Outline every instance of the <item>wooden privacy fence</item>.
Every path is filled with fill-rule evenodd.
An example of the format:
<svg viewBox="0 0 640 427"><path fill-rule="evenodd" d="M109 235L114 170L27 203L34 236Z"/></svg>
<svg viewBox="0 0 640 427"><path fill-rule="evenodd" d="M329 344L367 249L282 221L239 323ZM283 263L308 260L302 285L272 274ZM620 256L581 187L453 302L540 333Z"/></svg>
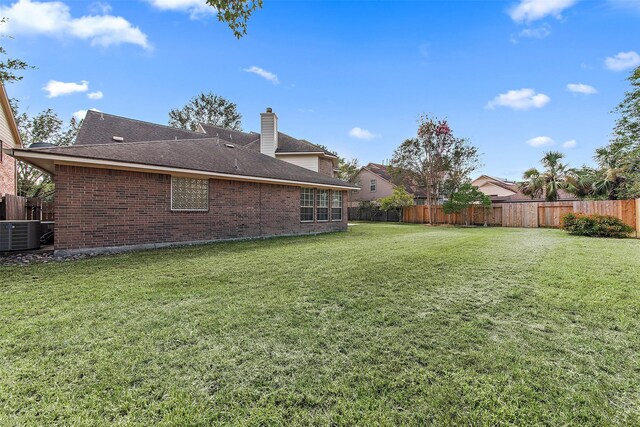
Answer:
<svg viewBox="0 0 640 427"><path fill-rule="evenodd" d="M36 198L30 198L6 194L0 198L0 220L31 220L54 221L54 206L53 202L49 202Z"/></svg>
<svg viewBox="0 0 640 427"><path fill-rule="evenodd" d="M463 225L467 222L474 225L481 225L485 224L495 226L528 228L547 227L556 228L561 226L561 219L564 214L572 212L576 213L610 215L621 219L636 230L640 232L640 199L635 200L583 201L548 202L495 203L489 208L474 206L459 214L445 214L442 205L428 206L416 206L405 208L403 218L404 222L413 223L429 223L429 209L432 209L435 224L448 224Z"/></svg>

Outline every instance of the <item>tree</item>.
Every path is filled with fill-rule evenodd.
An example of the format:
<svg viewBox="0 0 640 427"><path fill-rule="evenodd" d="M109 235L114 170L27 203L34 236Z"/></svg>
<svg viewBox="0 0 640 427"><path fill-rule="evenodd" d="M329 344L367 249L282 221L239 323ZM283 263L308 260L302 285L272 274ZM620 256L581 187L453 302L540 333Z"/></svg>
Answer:
<svg viewBox="0 0 640 427"><path fill-rule="evenodd" d="M220 22L225 22L233 32L238 39L247 34L247 22L252 14L256 9L261 8L263 4L263 0L207 0L207 4L213 7L217 10L217 17Z"/></svg>
<svg viewBox="0 0 640 427"><path fill-rule="evenodd" d="M203 123L209 124L232 130L242 130L241 119L243 118L237 109L237 105L223 97L214 94L210 92L205 94L204 92L192 98L183 108L174 109L169 112L169 125L174 127L193 131L197 130L198 124Z"/></svg>
<svg viewBox="0 0 640 427"><path fill-rule="evenodd" d="M637 166L638 161L637 156L633 152L634 150L631 141L614 141L607 146L597 149L594 158L599 168L596 174L596 178L594 182L594 193L599 196L612 200L626 197L626 189L629 180L633 181L634 171L637 171Z"/></svg>
<svg viewBox="0 0 640 427"><path fill-rule="evenodd" d="M37 142L43 142L61 146L73 145L82 122L72 118L67 126L52 109L48 109L30 118L25 112L19 112L19 103L14 98L10 102L22 141L25 147ZM26 163L19 161L17 165L18 181L18 195L29 197L35 197L43 199L52 199L54 191L54 185L49 175Z"/></svg>
<svg viewBox="0 0 640 427"><path fill-rule="evenodd" d="M395 186L392 195L378 199L378 201L381 210L385 211L394 210L398 210L400 214L400 218L402 221L403 211L404 207L412 206L415 204L413 196L406 191L402 186Z"/></svg>
<svg viewBox="0 0 640 427"><path fill-rule="evenodd" d="M638 66L627 79L631 83L632 89L626 92L623 101L616 107L615 112L620 115L616 123L614 130L614 135L613 142L622 143L628 143L632 145L636 148L640 148L640 66Z"/></svg>
<svg viewBox="0 0 640 427"><path fill-rule="evenodd" d="M8 83L20 80L23 77L15 73L24 70L28 68L35 68L30 66L25 62L21 60L12 58L8 58L5 60L0 62L0 83ZM0 46L0 55L8 55L4 47ZM4 18L0 18L0 26L7 22L7 19L3 17ZM5 35L0 37L6 37Z"/></svg>
<svg viewBox="0 0 640 427"><path fill-rule="evenodd" d="M580 199L595 199L600 198L596 192L595 188L595 184L598 178L599 171L593 168L584 166L580 168L569 169L565 177L566 191Z"/></svg>
<svg viewBox="0 0 640 427"><path fill-rule="evenodd" d="M524 172L523 177L524 181L519 184L521 190L525 195L529 195L533 199L538 198L544 195L546 201L557 201L559 190L566 188L566 184L565 179L567 171L567 165L561 162L564 157L563 153L555 151L546 152L541 161L545 169L541 172L534 167Z"/></svg>
<svg viewBox="0 0 640 427"><path fill-rule="evenodd" d="M360 170L361 169L359 163L358 159L354 158L348 159L338 156L338 170L337 177L345 181L353 182Z"/></svg>
<svg viewBox="0 0 640 427"><path fill-rule="evenodd" d="M446 120L441 120L425 114L419 118L417 137L405 140L394 152L391 170L396 181L403 182L408 179L425 189L427 204L431 206L440 198L449 195L454 192L464 183L470 180L470 173L479 167L479 159L477 149L468 143L467 139L455 138ZM433 223L433 211L429 209L429 223Z"/></svg>
<svg viewBox="0 0 640 427"><path fill-rule="evenodd" d="M470 206L477 203L487 210L491 205L491 199L476 187L469 183L465 183L444 203L443 207L445 214L458 213L463 213L465 225L469 225L468 222L467 211Z"/></svg>

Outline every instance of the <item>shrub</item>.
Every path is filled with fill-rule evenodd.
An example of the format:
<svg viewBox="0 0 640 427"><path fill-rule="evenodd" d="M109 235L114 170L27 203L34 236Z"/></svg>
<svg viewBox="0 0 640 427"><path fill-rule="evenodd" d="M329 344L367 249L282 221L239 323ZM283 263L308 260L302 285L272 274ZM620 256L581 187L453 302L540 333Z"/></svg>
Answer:
<svg viewBox="0 0 640 427"><path fill-rule="evenodd" d="M570 234L577 235L581 235L595 237L606 237L623 238L628 236L634 229L630 226L626 224L620 219L615 217L595 214L589 215L584 214L568 213L562 217L562 222L561 227Z"/></svg>

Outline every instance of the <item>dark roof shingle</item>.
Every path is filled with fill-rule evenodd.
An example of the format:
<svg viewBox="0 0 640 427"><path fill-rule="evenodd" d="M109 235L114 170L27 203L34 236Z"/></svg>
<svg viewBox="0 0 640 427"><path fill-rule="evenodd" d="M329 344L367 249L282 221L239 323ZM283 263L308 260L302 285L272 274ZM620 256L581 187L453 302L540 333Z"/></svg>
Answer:
<svg viewBox="0 0 640 427"><path fill-rule="evenodd" d="M64 147L40 148L23 151L30 151L91 159L115 161L155 166L185 169L192 171L208 172L253 177L346 187L356 187L352 184L335 178L322 175L315 172L237 145L231 144L218 138L205 138L162 141L147 141L143 142L76 145Z"/></svg>

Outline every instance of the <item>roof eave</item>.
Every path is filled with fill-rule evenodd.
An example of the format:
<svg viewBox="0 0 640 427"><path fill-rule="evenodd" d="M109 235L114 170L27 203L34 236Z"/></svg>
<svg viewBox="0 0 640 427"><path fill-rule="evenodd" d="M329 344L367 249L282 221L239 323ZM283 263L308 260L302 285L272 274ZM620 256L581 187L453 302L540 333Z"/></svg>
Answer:
<svg viewBox="0 0 640 427"><path fill-rule="evenodd" d="M36 151L25 149L4 150L13 157L27 162L41 169L37 164L43 164L37 160L51 160L51 170L42 170L52 175L55 173L54 166L60 164L127 170L134 170L167 174L178 174L213 178L236 181L245 181L281 185L298 186L331 189L351 190L358 189L356 186L320 183L308 181L300 181L284 179L231 174L219 172L207 171L137 163L74 156Z"/></svg>

